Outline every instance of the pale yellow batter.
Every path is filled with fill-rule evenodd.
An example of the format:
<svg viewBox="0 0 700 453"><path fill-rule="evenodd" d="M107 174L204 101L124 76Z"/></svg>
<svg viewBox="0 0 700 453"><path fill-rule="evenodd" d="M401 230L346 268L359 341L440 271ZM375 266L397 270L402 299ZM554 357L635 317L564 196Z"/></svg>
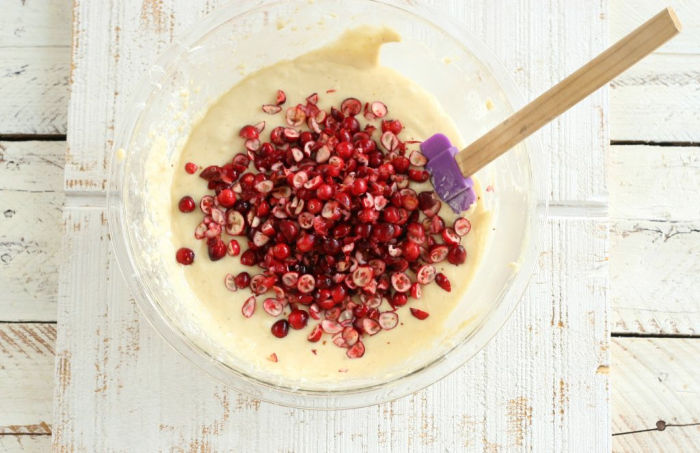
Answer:
<svg viewBox="0 0 700 453"><path fill-rule="evenodd" d="M241 306L250 295L249 289L229 292L223 284L225 274L247 271L253 275L261 270L241 265L238 258L226 257L214 263L208 259L205 242L194 239L193 231L202 218L198 208L194 213L183 214L178 211L177 201L186 194L197 200L207 193L206 182L196 175L189 175L183 169L186 162L193 162L201 166L227 163L234 154L243 150L243 140L237 136L241 126L265 120L267 124L263 137L275 126L284 125L284 112L273 116L261 112L261 105L272 102L277 89L283 89L289 98L284 107L296 105L313 92L319 93L319 106L326 110L332 105L338 106L346 97L355 97L363 101L382 100L389 108L388 118L398 118L404 124L401 140L424 140L438 131L448 135L454 143L461 144L460 136L451 120L428 92L393 70L378 64L380 45L400 40L392 30L363 28L348 32L335 44L290 61L284 61L252 74L235 86L217 102L194 128L176 166L172 186L172 240L174 248L189 247L196 252L193 265L182 267L184 274L197 299L191 302L205 307L211 314L212 324L203 327L222 342L221 346L239 361L262 376L272 376L292 386L322 388L337 380L356 379L382 379L403 374L420 365L411 361L416 353L446 340L443 324L470 282L484 249L485 238L489 228L489 216L477 203L466 216L472 223L472 232L461 241L468 253L467 263L456 267L446 261L436 266L451 279L452 290L449 294L434 284L425 287L421 300L409 299L409 303L398 310L400 324L395 329L363 338L366 348L365 356L357 360L346 357L345 350L334 345L327 333L319 343L309 343L306 336L318 321L310 319L306 328L298 331L291 329L287 337L279 339L271 335L270 327L278 318L270 317L261 307L265 296L258 296L258 306L253 318L247 319L241 315ZM410 315L409 306L430 312L430 317L421 321ZM450 226L455 216L445 203L440 213ZM278 362L267 360L271 353L277 354ZM238 238L241 245L245 246L245 238ZM363 125L366 121L359 114L358 118Z"/></svg>

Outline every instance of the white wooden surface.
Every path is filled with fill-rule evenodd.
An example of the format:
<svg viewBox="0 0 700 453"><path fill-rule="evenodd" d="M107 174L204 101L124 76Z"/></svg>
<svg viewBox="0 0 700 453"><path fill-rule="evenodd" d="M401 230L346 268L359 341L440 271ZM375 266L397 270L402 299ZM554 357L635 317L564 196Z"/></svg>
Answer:
<svg viewBox="0 0 700 453"><path fill-rule="evenodd" d="M139 447L149 451L183 448L192 450L335 451L414 448L431 451L467 447L480 450L565 451L575 447L591 452L609 449L608 376L596 371L609 365L607 317L607 229L602 220L585 218L586 206L599 206L605 195L604 156L607 140L605 91L597 93L540 134L546 153L538 159L551 186L551 198L572 217L554 218L537 239L542 247L538 270L521 307L489 347L458 372L423 391L390 404L352 411L318 412L287 409L249 399L219 385L180 359L141 321L110 256L103 208L72 209L70 199L104 189L104 154L110 149L114 123L124 109L124 97L165 44L213 5L172 0L144 9L139 1L121 1L116 9L85 2L76 3L74 28L73 83L69 114L69 152L65 172L68 206L64 215L68 237L65 254L81 257L62 270L59 286L59 336L56 347L60 364L56 405L53 436L55 449L111 451ZM600 52L606 41L605 1L586 2L573 9L564 1L553 2L549 16L539 0L440 3L493 47L531 97ZM503 29L516 30L522 35L503 35Z"/></svg>
<svg viewBox="0 0 700 453"><path fill-rule="evenodd" d="M699 148L672 148L613 146L608 160L607 177L610 193L610 211L613 221L610 236L610 274L611 328L614 333L697 335L698 290L696 274L700 226L695 203L690 203L700 180L696 158ZM675 420L677 424L698 423L697 382L693 388L692 364L697 362L698 339L654 338L614 338L611 351L612 431L618 434L650 429L654 431L613 436L613 451L691 451L687 439L697 435L697 426L671 427L662 432L654 430L657 420ZM659 51L680 56L681 64L658 63L661 59L649 60L650 67L623 87L611 89L611 139L660 142L677 139L677 130L694 139L700 134L698 123L675 125L675 115L698 115L700 105L694 101L682 104L700 89L697 77L681 87L660 83L657 76L675 68L683 71L700 53L700 20L693 0L676 1L638 0L610 2L609 13L611 36L618 37L667 3L673 4L684 23L684 33ZM60 166L65 142L28 144L19 142L4 142L0 162L0 185L8 178L22 183L21 191L4 185L0 189L0 211L20 211L32 216L61 209L62 193L55 192L62 171L43 157ZM55 93L68 93L69 56L65 56L60 71L39 71L24 78L11 94L17 101L0 103L0 136L21 133L52 133L65 131L66 97ZM9 48L22 47L20 54L36 68L46 64L31 57L59 45L67 55L70 39L71 2L10 1L4 3L0 21L0 56ZM45 409L49 404L50 393L35 386L37 380L25 378L39 375L47 387L51 387L49 353L18 357L15 349L0 346L0 404L3 414L2 427L24 425L21 432L29 433L34 425L53 424ZM0 321L55 321L56 262L19 254L23 258L0 263ZM61 242L62 222L53 217L48 228L43 223L28 223L24 238L37 244L36 251L51 257ZM0 451L48 451L51 436L0 434ZM0 214L0 257L22 238L24 220ZM227 395L228 415L212 416L208 431L217 430L237 407L249 407L254 403ZM27 291L23 263L34 266L46 282ZM64 352L58 361L59 389L67 384L71 356ZM10 72L4 68L9 59L0 57L0 95L6 92ZM646 101L648 95L654 98L653 108L645 110L626 106ZM526 67L514 67L518 83L522 86L532 83L523 76ZM692 403L665 410L665 400L679 401L679 396ZM493 20L494 12L474 16L470 21ZM23 159L22 172L12 173L14 158ZM528 413L527 406L516 403L510 414ZM456 431L475 422L471 420L457 420ZM158 11L158 2L146 3L146 11ZM631 126L626 132L618 127L618 117ZM143 23L164 25L168 21L152 22L148 14ZM42 127L61 117L56 128ZM428 421L427 417L413 415L413 421ZM196 435L197 427L189 426L182 428ZM509 22L511 29L520 28L527 19L519 24ZM645 86L644 97L632 92ZM381 437L401 435L396 429ZM652 189L658 184L663 185L663 193ZM214 6L211 2L201 7L208 11ZM202 444L193 443L193 449L204 449ZM521 9L508 14L524 16ZM204 408L197 406L193 411L201 414ZM632 259L643 252L644 260ZM649 291L639 290L640 281ZM51 337L44 340L53 346ZM24 121L13 120L24 115Z"/></svg>
<svg viewBox="0 0 700 453"><path fill-rule="evenodd" d="M43 1L33 0L7 0L2 2L0 17L0 92L3 134L66 134L66 107L69 96L68 80L70 76L70 44L71 30L65 26L70 22L71 13L70 2L66 0Z"/></svg>
<svg viewBox="0 0 700 453"><path fill-rule="evenodd" d="M613 436L613 450L621 452L663 451L686 452L697 451L700 446L700 388L698 384L700 373L700 341L693 339L667 338L663 339L641 338L614 338L612 344L613 361L611 370L613 414L613 433L643 431L632 435ZM656 430L657 426L664 431Z"/></svg>

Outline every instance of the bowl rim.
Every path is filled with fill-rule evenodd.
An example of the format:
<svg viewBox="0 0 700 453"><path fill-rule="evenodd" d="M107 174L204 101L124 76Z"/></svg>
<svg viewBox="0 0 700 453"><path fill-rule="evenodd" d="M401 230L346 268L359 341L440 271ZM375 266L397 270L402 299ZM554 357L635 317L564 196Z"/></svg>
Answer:
<svg viewBox="0 0 700 453"><path fill-rule="evenodd" d="M368 406L394 400L423 389L446 377L469 361L495 337L520 303L534 270L537 251L536 236L539 220L547 216L540 211L535 185L536 168L532 165L531 155L541 152L539 140L532 136L523 142L528 162L530 190L528 199L530 203L525 245L521 255L520 268L503 287L494 307L479 323L470 334L439 357L422 367L410 373L376 385L350 390L329 391L303 390L277 385L254 378L217 360L207 351L195 343L180 329L174 327L168 316L152 298L144 284L134 277L138 266L132 255L133 247L125 221L123 174L123 145L128 144L143 114L143 102L151 97L158 75L157 68L166 68L181 54L212 30L251 11L290 2L283 0L240 0L217 9L194 24L171 44L146 71L151 74L150 83L142 84L133 92L126 104L137 114L118 118L116 135L108 163L108 179L106 195L107 216L111 247L130 293L147 321L169 346L217 381L261 400L289 407L319 409L347 409ZM436 28L458 43L480 63L485 67L505 95L505 100L514 111L524 104L524 99L514 81L488 47L438 10L409 0L363 0L400 9Z"/></svg>

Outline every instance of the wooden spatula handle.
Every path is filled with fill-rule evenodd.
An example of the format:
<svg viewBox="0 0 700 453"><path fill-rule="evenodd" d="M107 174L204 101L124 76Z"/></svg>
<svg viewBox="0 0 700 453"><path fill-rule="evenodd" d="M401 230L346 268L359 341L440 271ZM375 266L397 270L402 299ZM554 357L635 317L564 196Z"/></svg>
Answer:
<svg viewBox="0 0 700 453"><path fill-rule="evenodd" d="M470 176L593 92L607 83L680 32L681 26L672 8L666 8L575 72L501 123L460 152L455 157L464 176Z"/></svg>

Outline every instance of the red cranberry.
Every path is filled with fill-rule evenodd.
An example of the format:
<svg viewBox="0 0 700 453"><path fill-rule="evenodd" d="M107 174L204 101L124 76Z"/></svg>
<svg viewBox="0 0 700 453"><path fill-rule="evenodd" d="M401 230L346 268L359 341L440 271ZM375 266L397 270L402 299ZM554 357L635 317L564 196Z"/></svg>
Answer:
<svg viewBox="0 0 700 453"><path fill-rule="evenodd" d="M352 189L352 193L357 196L364 194L367 190L367 181L364 179L357 179L353 182Z"/></svg>
<svg viewBox="0 0 700 453"><path fill-rule="evenodd" d="M315 240L315 236L311 234L304 234L296 241L296 247L299 252L305 253L311 251L313 248Z"/></svg>
<svg viewBox="0 0 700 453"><path fill-rule="evenodd" d="M305 310L295 309L289 314L288 318L288 322L291 327L296 330L303 329L307 324L309 315Z"/></svg>
<svg viewBox="0 0 700 453"><path fill-rule="evenodd" d="M350 142L344 141L337 144L335 150L338 156L344 159L347 159L351 157L354 149L353 145Z"/></svg>
<svg viewBox="0 0 700 453"><path fill-rule="evenodd" d="M313 214L317 214L322 211L323 205L323 203L318 199L314 198L312 199L311 199L307 202L306 207L307 211Z"/></svg>
<svg viewBox="0 0 700 453"><path fill-rule="evenodd" d="M396 293L392 296L391 303L392 305L397 307L402 306L406 304L408 299L406 294L400 293Z"/></svg>
<svg viewBox="0 0 700 453"><path fill-rule="evenodd" d="M259 133L255 126L249 125L247 125L242 128L239 133L240 137L245 138L243 139L253 140L258 138L259 137Z"/></svg>
<svg viewBox="0 0 700 453"><path fill-rule="evenodd" d="M282 243L278 243L277 245L276 243L272 249L272 252L276 259L283 260L289 257L291 251L289 246L286 244Z"/></svg>
<svg viewBox="0 0 700 453"><path fill-rule="evenodd" d="M236 196L234 192L230 189L224 189L216 196L220 204L225 207L232 207L236 201Z"/></svg>
<svg viewBox="0 0 700 453"><path fill-rule="evenodd" d="M240 260L243 265L249 266L253 266L256 264L257 258L255 252L251 250L246 250L241 256Z"/></svg>
<svg viewBox="0 0 700 453"><path fill-rule="evenodd" d="M178 207L180 211L184 213L188 213L194 211L196 207L196 204L191 196L185 196L180 199L180 200L178 204Z"/></svg>
<svg viewBox="0 0 700 453"><path fill-rule="evenodd" d="M195 253L191 249L183 247L177 250L176 255L176 259L178 263L185 265L191 265L194 260Z"/></svg>
<svg viewBox="0 0 700 453"><path fill-rule="evenodd" d="M382 120L381 126L382 132L390 131L397 135L401 132L403 128L402 123L398 120Z"/></svg>
<svg viewBox="0 0 700 453"><path fill-rule="evenodd" d="M189 174L194 174L198 170L198 166L195 164L191 162L187 162L185 165L185 171Z"/></svg>
<svg viewBox="0 0 700 453"><path fill-rule="evenodd" d="M448 278L442 273L438 273L435 277L435 282L443 289L448 292L452 291L451 290L451 284Z"/></svg>
<svg viewBox="0 0 700 453"><path fill-rule="evenodd" d="M280 231L287 241L292 242L296 239L299 233L299 227L295 222L288 220L283 220L280 224Z"/></svg>
<svg viewBox="0 0 700 453"><path fill-rule="evenodd" d="M420 255L421 250L418 244L410 240L409 240L404 243L403 250L403 255L407 261L415 261Z"/></svg>
<svg viewBox="0 0 700 453"><path fill-rule="evenodd" d="M245 288L249 286L251 278L248 272L241 272L235 276L234 281L236 285L239 289Z"/></svg>
<svg viewBox="0 0 700 453"><path fill-rule="evenodd" d="M449 250L447 257L448 261L452 264L457 265L464 263L467 257L467 253L463 246L459 245L456 245Z"/></svg>
<svg viewBox="0 0 700 453"><path fill-rule="evenodd" d="M321 200L330 200L333 196L335 192L335 189L329 184L325 184L325 183L320 186L319 187L316 192L316 196Z"/></svg>
<svg viewBox="0 0 700 453"><path fill-rule="evenodd" d="M274 336L278 338L283 338L287 336L289 329L289 321L282 319L275 322L271 327L271 331Z"/></svg>
<svg viewBox="0 0 700 453"><path fill-rule="evenodd" d="M227 252L227 248L225 243L221 239L217 238L213 238L208 240L207 247L209 256L212 261L217 261L225 256Z"/></svg>

